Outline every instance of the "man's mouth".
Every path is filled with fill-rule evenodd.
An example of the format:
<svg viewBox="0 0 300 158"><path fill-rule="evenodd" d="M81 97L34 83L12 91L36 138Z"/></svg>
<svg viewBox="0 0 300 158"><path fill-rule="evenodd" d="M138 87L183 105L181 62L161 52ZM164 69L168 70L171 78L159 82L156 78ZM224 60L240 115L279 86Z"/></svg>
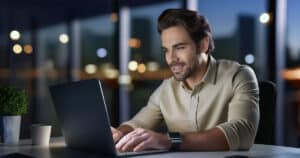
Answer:
<svg viewBox="0 0 300 158"><path fill-rule="evenodd" d="M173 73L178 73L182 72L185 64L183 63L177 63L176 64L172 64L171 63L170 68Z"/></svg>

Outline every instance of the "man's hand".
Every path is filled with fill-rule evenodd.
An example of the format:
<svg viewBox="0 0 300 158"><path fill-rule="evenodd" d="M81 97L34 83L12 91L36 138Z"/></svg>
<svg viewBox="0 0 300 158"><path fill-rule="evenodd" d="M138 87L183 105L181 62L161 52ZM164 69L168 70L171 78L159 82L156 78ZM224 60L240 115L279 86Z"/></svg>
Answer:
<svg viewBox="0 0 300 158"><path fill-rule="evenodd" d="M115 143L120 140L123 136L123 133L119 130L113 127L109 127L111 128L113 138Z"/></svg>
<svg viewBox="0 0 300 158"><path fill-rule="evenodd" d="M156 133L156 132L150 130L139 128L137 128L123 137L116 145L117 150L121 152L136 151L140 151L150 149L169 149L171 145L171 143L167 135L165 134Z"/></svg>

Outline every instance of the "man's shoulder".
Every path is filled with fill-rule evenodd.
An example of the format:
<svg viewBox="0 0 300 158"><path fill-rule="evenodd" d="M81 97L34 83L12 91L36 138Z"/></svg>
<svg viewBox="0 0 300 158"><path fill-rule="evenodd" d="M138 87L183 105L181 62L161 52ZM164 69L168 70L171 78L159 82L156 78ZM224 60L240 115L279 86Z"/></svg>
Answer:
<svg viewBox="0 0 300 158"><path fill-rule="evenodd" d="M236 61L224 59L220 59L216 61L216 62L219 68L220 67L225 69L232 68L237 68L241 66L241 64Z"/></svg>
<svg viewBox="0 0 300 158"><path fill-rule="evenodd" d="M217 60L216 65L217 63L218 70L224 72L228 72L232 71L230 72L235 73L238 71L245 70L243 69L251 70L252 72L252 68L250 66L241 64L236 61L224 59L219 59L221 60Z"/></svg>
<svg viewBox="0 0 300 158"><path fill-rule="evenodd" d="M250 66L241 64L235 61L230 60L226 60L222 59L221 60L217 60L216 64L217 66L217 74L220 79L224 79L228 80L229 79L231 80L236 77L241 75L242 76L251 76L255 78L256 75L255 74L253 70Z"/></svg>

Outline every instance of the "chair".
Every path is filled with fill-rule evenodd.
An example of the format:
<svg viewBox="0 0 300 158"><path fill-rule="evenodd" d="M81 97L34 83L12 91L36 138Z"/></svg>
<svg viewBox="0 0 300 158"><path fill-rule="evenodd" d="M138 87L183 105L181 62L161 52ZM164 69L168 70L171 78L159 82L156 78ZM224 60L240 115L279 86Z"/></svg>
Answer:
<svg viewBox="0 0 300 158"><path fill-rule="evenodd" d="M260 82L259 83L259 98L260 118L259 125L257 134L255 139L255 143L258 144L269 144L271 145L275 143L275 119L276 99L277 92L276 91L276 87L274 83L270 81L262 81Z"/></svg>

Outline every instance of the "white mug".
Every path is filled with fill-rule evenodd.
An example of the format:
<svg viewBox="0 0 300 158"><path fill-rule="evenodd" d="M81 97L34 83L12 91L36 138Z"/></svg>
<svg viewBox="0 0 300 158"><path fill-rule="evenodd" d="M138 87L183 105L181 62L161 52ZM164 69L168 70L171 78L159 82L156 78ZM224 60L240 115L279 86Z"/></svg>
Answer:
<svg viewBox="0 0 300 158"><path fill-rule="evenodd" d="M41 124L33 124L31 127L31 132L32 144L35 145L44 146L48 146L49 144L51 132L51 125Z"/></svg>

